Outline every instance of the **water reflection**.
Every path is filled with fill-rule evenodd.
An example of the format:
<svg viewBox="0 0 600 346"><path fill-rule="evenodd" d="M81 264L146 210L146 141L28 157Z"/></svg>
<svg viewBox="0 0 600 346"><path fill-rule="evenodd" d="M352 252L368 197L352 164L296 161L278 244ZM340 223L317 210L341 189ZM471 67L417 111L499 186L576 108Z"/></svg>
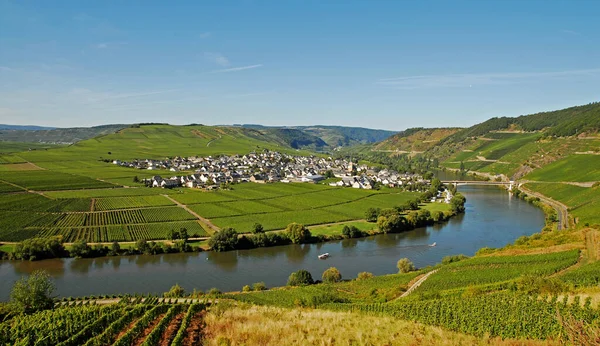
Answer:
<svg viewBox="0 0 600 346"><path fill-rule="evenodd" d="M215 286L222 290L239 290L244 285L263 281L270 287L284 285L290 273L300 269L310 270L314 277L319 277L324 270L331 266L337 267L345 278L356 277L358 272L368 271L378 275L395 272L398 258L407 257L418 267L436 264L445 256L459 254L472 255L480 248L485 246L496 247L503 246L521 236L535 233L543 227L544 217L540 210L523 201L509 198L506 192L493 187L480 187L462 186L458 189L467 196L466 214L458 216L445 223L422 228L399 234L390 234L316 244L294 245L219 253L213 252L148 256L131 256L88 259L63 259L35 262L5 261L0 266L0 300L8 300L12 282L36 269L45 269L55 278L58 294L62 296L77 296L93 294L111 294L141 292L165 293L174 283L179 283L187 290L198 289L207 290ZM316 257L325 251L332 255L328 260L320 260ZM437 247L428 247L433 242L437 243Z"/></svg>

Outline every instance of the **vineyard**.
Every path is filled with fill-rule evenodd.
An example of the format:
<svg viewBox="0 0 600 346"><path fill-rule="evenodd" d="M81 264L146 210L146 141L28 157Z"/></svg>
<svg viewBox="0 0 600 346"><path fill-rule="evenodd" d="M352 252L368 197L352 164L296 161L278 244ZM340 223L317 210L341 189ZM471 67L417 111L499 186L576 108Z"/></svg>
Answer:
<svg viewBox="0 0 600 346"><path fill-rule="evenodd" d="M146 303L131 303L123 301L117 304L105 306L91 305L84 305L72 307L60 307L53 310L39 312L32 315L18 316L0 324L0 345L6 345L74 346L85 345L90 346L99 345L179 345L190 344L190 340L198 340L200 331L196 326L205 307L203 303L195 303L191 305L160 303L155 299L151 299Z"/></svg>
<svg viewBox="0 0 600 346"><path fill-rule="evenodd" d="M323 308L339 311L355 311L371 314L392 316L399 319L416 321L430 325L443 327L449 330L479 336L489 335L505 338L521 338L538 339L557 338L565 333L564 328L557 317L572 318L590 323L600 318L600 312L592 307L588 298L582 306L580 299L576 297L574 303L568 304L566 300L558 301L556 296L551 298L541 299L524 295L518 295L507 293L497 293L465 299L460 297L421 301L396 302L385 304L345 304L333 303L322 305Z"/></svg>
<svg viewBox="0 0 600 346"><path fill-rule="evenodd" d="M455 289L463 289L469 286L497 284L510 281L527 274L542 276L553 274L576 263L579 256L579 250L533 255L478 257L444 265L436 274L431 276L417 289L415 293L437 292Z"/></svg>

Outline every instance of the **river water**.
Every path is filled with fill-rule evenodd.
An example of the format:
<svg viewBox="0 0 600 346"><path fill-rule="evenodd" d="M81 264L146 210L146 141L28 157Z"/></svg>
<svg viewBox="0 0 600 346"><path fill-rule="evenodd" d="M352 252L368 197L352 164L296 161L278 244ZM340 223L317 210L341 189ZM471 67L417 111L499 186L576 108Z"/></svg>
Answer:
<svg viewBox="0 0 600 346"><path fill-rule="evenodd" d="M303 268L310 271L315 279L319 278L324 270L331 266L337 267L345 278L355 278L358 272L367 271L377 275L397 272L396 263L399 258L407 257L418 267L436 264L445 256L459 254L472 255L481 247L501 247L524 235L529 235L537 232L545 225L542 211L523 201L510 197L505 190L488 186L460 186L459 191L467 197L466 213L453 218L448 222L399 234L382 235L316 244L295 245L218 253L212 252L143 256L129 256L88 259L57 259L34 262L0 261L0 301L8 300L12 284L20 277L38 269L46 269L54 278L58 296L75 296L128 293L160 293L166 291L177 282L190 292L194 288L205 290L215 287L223 291L241 290L242 286L262 281L269 287L285 285L290 273ZM328 260L320 260L316 257L326 251L332 255ZM438 246L432 247L427 245L435 242Z"/></svg>

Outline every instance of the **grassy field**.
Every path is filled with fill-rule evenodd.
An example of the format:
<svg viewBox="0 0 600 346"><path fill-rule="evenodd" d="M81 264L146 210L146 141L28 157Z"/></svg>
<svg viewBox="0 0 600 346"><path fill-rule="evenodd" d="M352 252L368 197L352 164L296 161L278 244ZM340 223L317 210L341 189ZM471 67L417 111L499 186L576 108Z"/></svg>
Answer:
<svg viewBox="0 0 600 346"><path fill-rule="evenodd" d="M12 153L21 152L32 150L42 150L60 147L64 145L59 145L44 143L17 142L9 141L0 141L0 153L4 154L8 153Z"/></svg>

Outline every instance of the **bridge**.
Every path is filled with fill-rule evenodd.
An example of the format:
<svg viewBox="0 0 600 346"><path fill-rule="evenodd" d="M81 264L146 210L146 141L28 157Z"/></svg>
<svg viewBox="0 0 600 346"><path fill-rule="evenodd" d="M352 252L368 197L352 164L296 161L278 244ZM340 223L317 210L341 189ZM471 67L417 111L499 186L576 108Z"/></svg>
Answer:
<svg viewBox="0 0 600 346"><path fill-rule="evenodd" d="M513 186L515 182L513 181L477 181L451 180L453 181L445 180L447 181L442 181L442 183L447 184L454 184L455 186L464 185L479 185L500 186L508 186L509 190L512 189Z"/></svg>

